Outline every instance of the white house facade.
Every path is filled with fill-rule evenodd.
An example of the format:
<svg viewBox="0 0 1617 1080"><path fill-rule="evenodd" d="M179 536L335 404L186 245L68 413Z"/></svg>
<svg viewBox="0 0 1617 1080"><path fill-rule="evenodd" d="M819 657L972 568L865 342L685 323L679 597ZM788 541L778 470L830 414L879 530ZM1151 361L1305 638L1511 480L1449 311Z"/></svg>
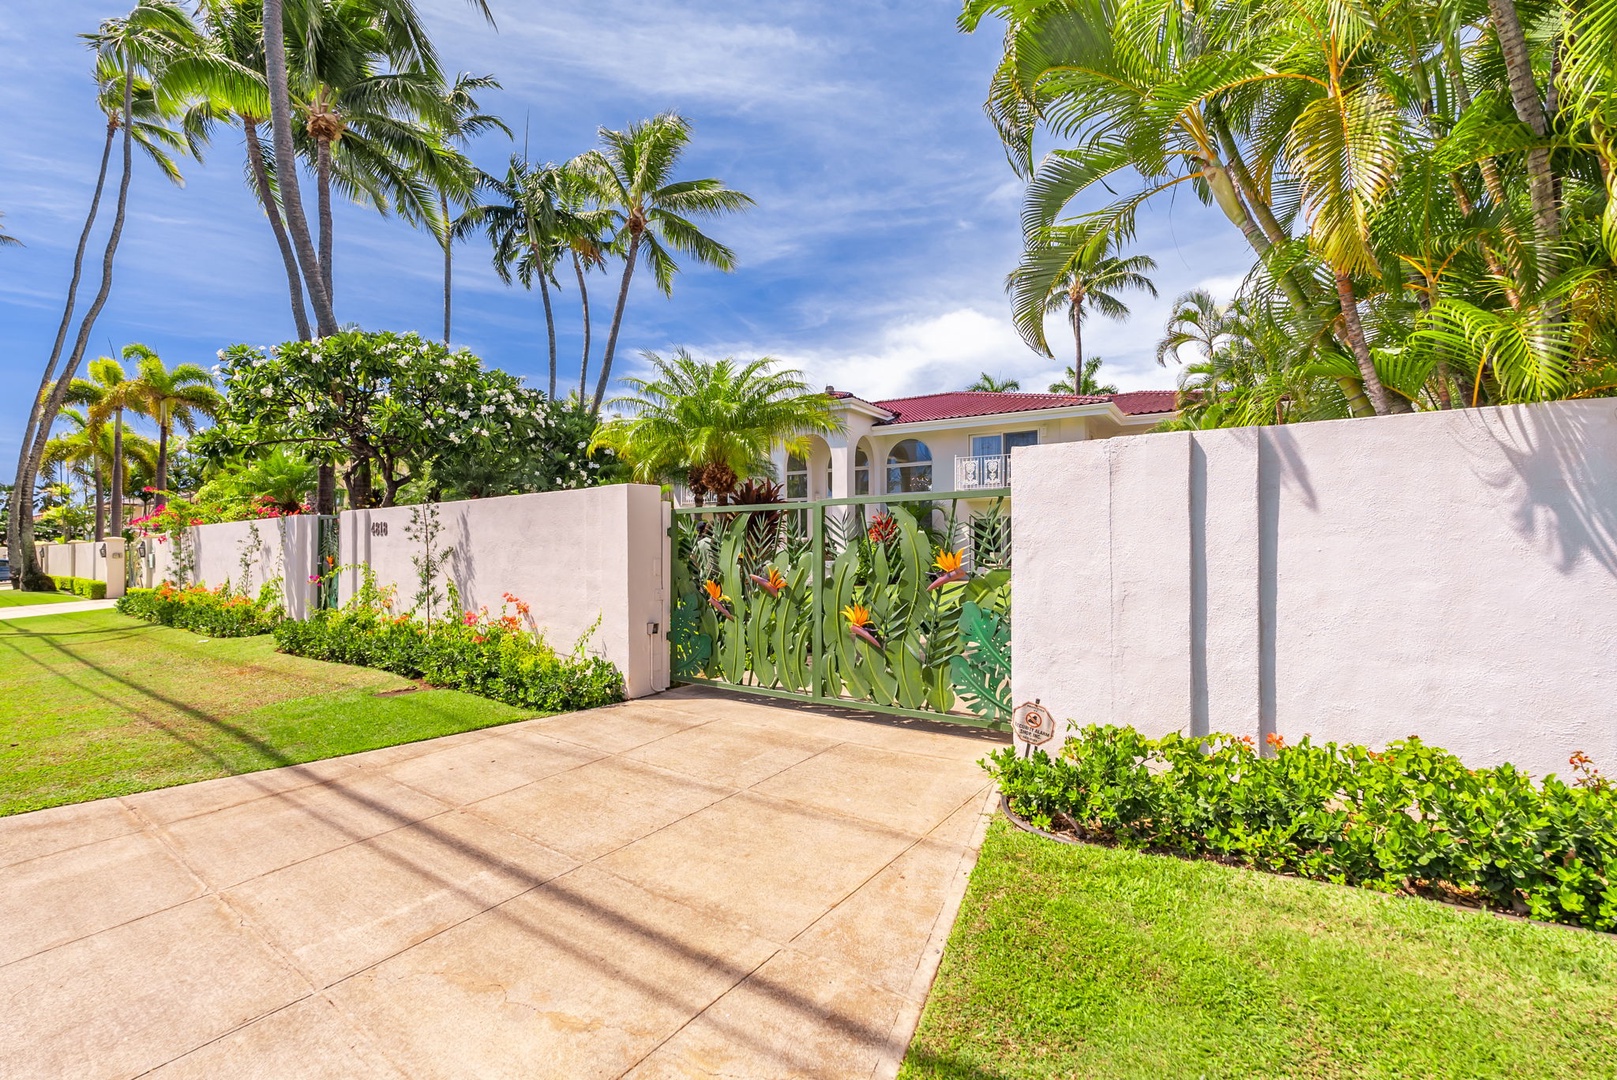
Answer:
<svg viewBox="0 0 1617 1080"><path fill-rule="evenodd" d="M1099 395L962 391L874 401L828 387L845 430L837 434L811 437L811 450L804 458L776 449L773 461L789 500L876 496L905 492L990 490L1009 486L1014 453L1017 447L1107 438L1149 431L1175 415L1175 391L1158 390Z"/></svg>

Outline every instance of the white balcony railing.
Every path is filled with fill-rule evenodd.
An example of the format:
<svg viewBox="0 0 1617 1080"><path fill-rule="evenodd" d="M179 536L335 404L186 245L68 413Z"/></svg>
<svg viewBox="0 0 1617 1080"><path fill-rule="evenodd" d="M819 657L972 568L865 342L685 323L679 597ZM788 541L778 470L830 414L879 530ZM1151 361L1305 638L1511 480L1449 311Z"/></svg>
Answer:
<svg viewBox="0 0 1617 1080"><path fill-rule="evenodd" d="M955 490L993 489L1010 486L1010 455L959 456L955 460Z"/></svg>

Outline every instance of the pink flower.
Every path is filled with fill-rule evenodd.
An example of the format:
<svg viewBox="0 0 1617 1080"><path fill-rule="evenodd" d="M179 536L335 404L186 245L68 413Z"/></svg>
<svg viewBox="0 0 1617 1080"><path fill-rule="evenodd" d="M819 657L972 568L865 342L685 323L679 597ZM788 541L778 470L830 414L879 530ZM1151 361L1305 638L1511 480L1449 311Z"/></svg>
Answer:
<svg viewBox="0 0 1617 1080"><path fill-rule="evenodd" d="M320 579L319 575L315 574L310 574L308 578L309 583L318 583Z"/></svg>

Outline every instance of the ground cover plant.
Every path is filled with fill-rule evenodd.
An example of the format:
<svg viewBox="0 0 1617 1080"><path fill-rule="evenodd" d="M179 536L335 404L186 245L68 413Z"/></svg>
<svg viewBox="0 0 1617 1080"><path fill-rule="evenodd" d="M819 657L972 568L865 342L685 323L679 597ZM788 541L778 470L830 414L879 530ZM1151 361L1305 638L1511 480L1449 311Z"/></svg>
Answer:
<svg viewBox="0 0 1617 1080"><path fill-rule="evenodd" d="M1238 1080L1253 1077L1464 1079L1506 1077L1539 1080L1617 1075L1617 938L1217 864L1084 844L1064 845L1017 830L1002 820L992 823L901 1077L910 1080L1037 1080L1073 1077L1142 1080L1175 1077Z"/></svg>
<svg viewBox="0 0 1617 1080"><path fill-rule="evenodd" d="M288 765L451 734L534 717L540 710L514 708L452 690L417 690L411 682L381 671L327 664L276 653L269 636L219 640L140 622L110 610L0 622L0 815Z"/></svg>
<svg viewBox="0 0 1617 1080"><path fill-rule="evenodd" d="M255 599L226 585L212 589L199 585L179 587L165 581L154 589L133 589L117 601L117 611L132 617L213 637L228 638L268 634L286 617L279 587L268 583Z"/></svg>
<svg viewBox="0 0 1617 1080"><path fill-rule="evenodd" d="M1130 728L1091 725L1067 742L1055 758L1038 751L1025 759L1006 747L987 761L1011 810L1039 826L1133 849L1225 860L1251 867L1377 889L1432 895L1606 931L1617 928L1617 788L1582 755L1573 756L1571 783L1549 775L1539 782L1510 766L1469 770L1456 756L1413 739L1393 743L1383 753L1356 746L1288 744L1271 735L1272 756L1260 756L1252 742L1227 736L1146 738Z"/></svg>
<svg viewBox="0 0 1617 1080"><path fill-rule="evenodd" d="M584 640L568 655L551 648L536 628L525 604L510 596L498 617L484 611L464 613L458 620L430 622L392 611L387 593L366 585L352 603L340 611L318 611L305 621L283 621L274 630L277 649L294 655L389 671L433 685L466 691L516 706L552 712L593 708L623 699L623 675L605 659L586 652Z"/></svg>

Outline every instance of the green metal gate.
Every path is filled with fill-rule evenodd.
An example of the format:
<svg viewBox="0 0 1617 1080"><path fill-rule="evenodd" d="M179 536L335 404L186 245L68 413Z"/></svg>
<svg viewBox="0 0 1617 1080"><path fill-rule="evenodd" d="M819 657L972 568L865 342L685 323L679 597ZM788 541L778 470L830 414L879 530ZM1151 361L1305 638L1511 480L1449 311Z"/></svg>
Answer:
<svg viewBox="0 0 1617 1080"><path fill-rule="evenodd" d="M755 505L674 509L670 665L675 682L719 685L746 692L1003 729L1010 723L1010 533L1008 488Z"/></svg>
<svg viewBox="0 0 1617 1080"><path fill-rule="evenodd" d="M317 535L313 574L316 581L314 600L316 610L335 610L339 607L338 596L338 573L340 558L340 518L333 515L321 515L317 521Z"/></svg>

